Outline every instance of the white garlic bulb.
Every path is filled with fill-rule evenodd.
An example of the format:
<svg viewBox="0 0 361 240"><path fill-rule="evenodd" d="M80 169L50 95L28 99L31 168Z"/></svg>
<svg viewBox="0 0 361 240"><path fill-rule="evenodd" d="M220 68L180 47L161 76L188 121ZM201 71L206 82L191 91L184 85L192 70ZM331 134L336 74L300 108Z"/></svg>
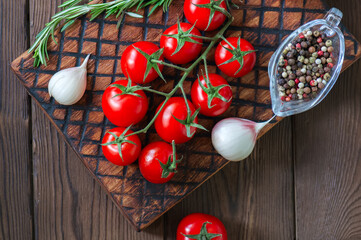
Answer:
<svg viewBox="0 0 361 240"><path fill-rule="evenodd" d="M88 55L81 66L77 67L70 68L62 70L53 75L53 76L50 80L48 85L48 89L50 97L54 97L56 101L63 105L70 105L74 104L80 100L84 94L86 89L87 79L87 65L90 55Z"/></svg>

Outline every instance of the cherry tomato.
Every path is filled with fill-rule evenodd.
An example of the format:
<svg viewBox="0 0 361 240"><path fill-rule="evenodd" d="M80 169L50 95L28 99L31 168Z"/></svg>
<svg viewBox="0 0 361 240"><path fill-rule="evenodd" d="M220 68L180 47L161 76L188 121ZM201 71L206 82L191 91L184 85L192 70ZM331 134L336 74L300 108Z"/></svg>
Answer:
<svg viewBox="0 0 361 240"><path fill-rule="evenodd" d="M159 76L154 67L152 67L147 75L145 79L144 78L145 72L146 74L147 65L149 62L145 56L136 49L137 48L149 55L151 55L155 53L159 50L158 46L153 43L144 41L140 41L133 44L127 47L123 53L121 60L121 66L123 74L127 77L130 77L131 81L139 84L143 84L148 83L154 80ZM161 72L163 68L163 65L159 64L153 64L158 66ZM157 60L164 60L163 56L160 56Z"/></svg>
<svg viewBox="0 0 361 240"><path fill-rule="evenodd" d="M208 74L209 82L211 83L211 87L208 86L203 76L200 77L201 84L206 88L207 92L205 92L200 85L198 80L194 81L191 91L191 95L192 101L196 108L201 108L200 112L204 115L212 117L213 116L217 116L222 114L228 109L231 104L232 95L232 91L227 81L221 76L217 74ZM222 85L226 85L221 88L219 87ZM211 97L211 102L208 101ZM221 100L221 98L222 97L225 99Z"/></svg>
<svg viewBox="0 0 361 240"><path fill-rule="evenodd" d="M193 60L198 57L202 49L202 40L198 38L190 37L184 37L180 36L180 41L173 37L165 36L166 35L171 35L178 34L179 32L178 24L175 24L167 29L163 34L160 40L160 47L165 49L163 53L166 59L167 59L173 63L178 64L184 64L189 62ZM180 23L181 32L185 32L189 31L192 27L192 25L188 23ZM194 35L201 36L199 29L194 28L188 33ZM177 50L178 44L184 44L176 54L173 53ZM189 39L193 40L198 42L199 44L189 41Z"/></svg>
<svg viewBox="0 0 361 240"><path fill-rule="evenodd" d="M163 142L153 142L146 146L141 152L139 159L139 167L142 174L144 178L153 183L158 184L165 183L171 180L175 174L176 168L176 162L173 163L173 149L171 145L167 143ZM161 166L160 162L163 164Z"/></svg>
<svg viewBox="0 0 361 240"><path fill-rule="evenodd" d="M125 166L130 164L137 160L141 150L141 143L139 137L136 135L129 136L124 138L124 136L133 133L131 130L126 131L126 129L122 127L118 127L110 130L104 135L102 142L102 149L103 153L107 160L108 160L114 164L121 166ZM121 159L119 149L117 143L121 144L121 153L122 157ZM113 135L117 135L117 139L113 136Z"/></svg>
<svg viewBox="0 0 361 240"><path fill-rule="evenodd" d="M208 8L199 7L193 4L203 5L202 4L218 3L218 1L221 1L218 6L226 10L227 8L225 0L185 0L184 5L184 12L185 16L190 23L195 25L199 30L206 31L210 31L214 30L218 28L223 24L227 17L222 13L218 11L215 11L212 19L209 25L209 20L211 12L212 11Z"/></svg>
<svg viewBox="0 0 361 240"><path fill-rule="evenodd" d="M256 54L254 51L254 47L247 41L243 39L240 39L236 37L231 37L226 40L233 46L231 46L224 40L220 42L216 49L215 56L215 60L216 64L221 71L227 75L233 77L241 77L245 75L250 72L254 68L256 61ZM236 56L227 49L235 50L239 56ZM227 63L223 64L233 58L234 60ZM242 68L240 62L244 62Z"/></svg>
<svg viewBox="0 0 361 240"><path fill-rule="evenodd" d="M155 128L159 136L164 140L171 143L173 139L177 145L189 141L193 137L197 127L190 126L190 132L192 135L192 137L188 137L187 134L186 126L181 123L174 118L176 118L184 121L187 117L187 109L184 98L180 97L171 97L165 105L155 121ZM192 114L196 111L192 103L187 99ZM163 103L161 103L157 109L157 113L158 112ZM198 118L196 117L193 123L198 123Z"/></svg>
<svg viewBox="0 0 361 240"><path fill-rule="evenodd" d="M222 222L217 218L211 215L199 213L194 213L189 215L182 219L178 226L177 231L177 235L176 239L179 240L203 239L222 240L227 240L227 233L225 228ZM208 233L208 238L203 238L201 232L204 233Z"/></svg>
<svg viewBox="0 0 361 240"><path fill-rule="evenodd" d="M128 84L128 80L119 80L110 85L104 92L102 99L102 108L105 115L109 120L109 121L118 126L127 127L135 124L142 120L146 114L148 109L148 100L146 96L142 90L133 91L132 88L135 90L137 85L132 83L130 88L127 88L124 94L119 85L126 87Z"/></svg>

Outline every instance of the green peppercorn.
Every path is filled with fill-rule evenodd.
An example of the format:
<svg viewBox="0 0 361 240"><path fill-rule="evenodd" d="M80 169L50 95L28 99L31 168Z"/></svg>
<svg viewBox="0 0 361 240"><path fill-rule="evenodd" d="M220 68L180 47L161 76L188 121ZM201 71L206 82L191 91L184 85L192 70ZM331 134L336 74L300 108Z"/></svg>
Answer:
<svg viewBox="0 0 361 240"><path fill-rule="evenodd" d="M312 53L312 57L314 57L316 59L318 57L318 53L317 52L313 52L315 53Z"/></svg>
<svg viewBox="0 0 361 240"><path fill-rule="evenodd" d="M297 89L297 91L298 94L303 94L304 92L305 91L301 88Z"/></svg>
<svg viewBox="0 0 361 240"><path fill-rule="evenodd" d="M315 37L319 37L320 33L320 32L316 30L316 31L313 32L313 34Z"/></svg>
<svg viewBox="0 0 361 240"><path fill-rule="evenodd" d="M332 58L327 58L327 63L332 63L333 62Z"/></svg>
<svg viewBox="0 0 361 240"><path fill-rule="evenodd" d="M327 48L328 47L332 46L332 40L327 40L326 43Z"/></svg>
<svg viewBox="0 0 361 240"><path fill-rule="evenodd" d="M295 85L295 81L291 80L290 80L287 82L290 87L293 87Z"/></svg>
<svg viewBox="0 0 361 240"><path fill-rule="evenodd" d="M300 62L303 62L305 58L304 56L300 56L296 59Z"/></svg>
<svg viewBox="0 0 361 240"><path fill-rule="evenodd" d="M327 74L323 74L325 75L323 76L324 80L329 81L331 79L331 75L329 73L325 73Z"/></svg>
<svg viewBox="0 0 361 240"><path fill-rule="evenodd" d="M284 59L280 59L279 64L278 65L282 67L286 64L285 63Z"/></svg>
<svg viewBox="0 0 361 240"><path fill-rule="evenodd" d="M304 59L304 64L308 64L309 63L309 59L307 58Z"/></svg>
<svg viewBox="0 0 361 240"><path fill-rule="evenodd" d="M312 57L311 58L310 56L309 61L311 64L315 62L316 58Z"/></svg>

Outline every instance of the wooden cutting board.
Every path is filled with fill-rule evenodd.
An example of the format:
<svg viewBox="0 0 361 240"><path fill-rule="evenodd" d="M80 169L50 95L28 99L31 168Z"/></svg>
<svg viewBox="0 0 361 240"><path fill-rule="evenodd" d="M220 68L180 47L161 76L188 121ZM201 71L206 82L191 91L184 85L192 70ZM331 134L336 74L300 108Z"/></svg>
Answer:
<svg viewBox="0 0 361 240"><path fill-rule="evenodd" d="M29 93L41 107L54 126L78 155L80 159L126 217L138 230L144 229L226 165L228 162L217 154L212 147L209 132L198 131L195 137L190 142L178 146L178 154L185 158L179 167L179 171L169 183L161 185L151 184L142 177L136 163L126 167L114 166L103 157L100 145L101 140L106 131L114 127L104 116L101 107L102 93L109 84L124 77L120 67L121 55L126 47L135 42L145 40L158 44L163 31L181 19L185 20L182 14L183 0L174 0L167 14L158 9L150 18L137 19L126 16L123 20L120 29L116 27L117 19L111 17L107 19L100 17L90 23L88 15L80 19L64 33L57 32L56 37L59 45L49 42L50 60L47 66L33 67L32 54L24 53L11 63L12 68ZM271 56L280 43L290 32L306 22L323 17L328 8L322 0L245 0L247 8L231 11L235 19L225 36L240 36L251 42L257 50L257 65L251 73L239 79L227 77L218 71L214 62L214 52L209 53L209 71L221 74L228 80L232 87L234 99L230 108L225 114L218 118L200 117L200 124L211 130L214 124L222 118L234 116L260 121L269 119L272 115L267 66ZM88 67L88 81L86 95L74 106L61 106L49 96L47 89L48 82L53 74L61 69L79 65L88 54L92 54ZM344 70L361 56L360 43L342 26L346 42L346 52ZM153 88L164 91L169 91L180 76L180 71L165 67L164 72L168 84L159 79L152 83ZM145 120L133 128L137 129L144 127L153 115L162 98L149 94L150 109ZM143 147L150 142L160 140L153 128L148 133L141 136ZM200 68L196 68L185 83L187 93ZM279 118L264 129L262 135L281 119ZM140 12L146 16L150 9L146 8Z"/></svg>

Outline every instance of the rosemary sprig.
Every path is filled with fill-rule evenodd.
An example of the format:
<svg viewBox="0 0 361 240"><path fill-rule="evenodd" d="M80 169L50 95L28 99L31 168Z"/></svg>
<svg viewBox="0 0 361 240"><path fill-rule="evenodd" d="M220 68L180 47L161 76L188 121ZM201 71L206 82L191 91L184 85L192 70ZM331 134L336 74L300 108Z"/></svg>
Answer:
<svg viewBox="0 0 361 240"><path fill-rule="evenodd" d="M68 0L58 7L63 8L63 10L53 16L50 22L46 24L44 29L39 32L34 43L28 52L34 52L33 59L34 57L34 66L37 67L41 64L47 65L46 63L49 58L47 46L50 35L56 43L54 32L60 23L64 22L64 25L60 31L64 31L74 23L77 18L90 13L92 21L93 20L104 12L106 18L113 14L121 20L124 12L133 17L142 17L140 14L125 12L135 6L137 10L146 6L154 5L153 9L150 11L149 15L154 12L154 10L160 6L163 6L163 10L167 11L172 0L115 0L110 2L95 4L91 4L77 5L83 0Z"/></svg>

